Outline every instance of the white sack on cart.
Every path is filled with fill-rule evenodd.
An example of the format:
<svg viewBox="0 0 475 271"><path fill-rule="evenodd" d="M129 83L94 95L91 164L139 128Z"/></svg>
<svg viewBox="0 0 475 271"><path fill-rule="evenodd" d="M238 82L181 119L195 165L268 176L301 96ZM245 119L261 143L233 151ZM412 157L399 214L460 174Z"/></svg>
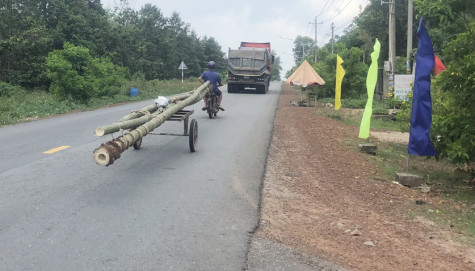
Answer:
<svg viewBox="0 0 475 271"><path fill-rule="evenodd" d="M168 99L166 97L162 96L158 96L158 97L155 101L155 102L159 108L162 107L166 107L169 103Z"/></svg>

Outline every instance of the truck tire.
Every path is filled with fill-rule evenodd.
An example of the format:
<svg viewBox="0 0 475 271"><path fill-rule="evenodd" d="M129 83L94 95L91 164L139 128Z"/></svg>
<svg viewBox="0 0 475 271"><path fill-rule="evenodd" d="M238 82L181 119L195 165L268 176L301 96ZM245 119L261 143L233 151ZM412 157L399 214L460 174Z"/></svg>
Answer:
<svg viewBox="0 0 475 271"><path fill-rule="evenodd" d="M235 93L236 91L237 86L233 84L228 84L227 89L229 94L230 93Z"/></svg>
<svg viewBox="0 0 475 271"><path fill-rule="evenodd" d="M264 85L260 85L256 86L256 92L259 94L265 94L266 92L266 86Z"/></svg>

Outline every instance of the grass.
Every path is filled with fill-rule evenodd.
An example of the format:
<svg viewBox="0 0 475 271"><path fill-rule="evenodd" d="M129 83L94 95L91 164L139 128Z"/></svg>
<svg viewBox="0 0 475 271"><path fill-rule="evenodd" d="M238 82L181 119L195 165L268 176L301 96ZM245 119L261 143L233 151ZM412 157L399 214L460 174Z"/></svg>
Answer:
<svg viewBox="0 0 475 271"><path fill-rule="evenodd" d="M458 240L475 246L475 185L472 181L473 178L468 170L462 170L458 167L445 160L437 160L433 158L410 156L408 172L423 177L426 183L431 189L429 198L440 198L440 202L429 202L423 205L409 204L408 216L412 218L423 217L430 220L437 225L463 233L464 239ZM379 168L384 180L394 180L396 172L405 172L408 158L407 144L378 142L377 156L368 156L369 159L373 159ZM349 125L360 126L366 100L357 99L353 100L342 100L342 107L337 111L327 104L334 104L334 99L318 99L317 104L317 114L328 117ZM373 113L371 121L371 130L398 131L397 122L389 118L383 118L375 116L387 114L390 107L383 102L373 101ZM358 142L348 139L346 143L358 152ZM302 93L302 99L307 98ZM422 193L420 197L426 197Z"/></svg>
<svg viewBox="0 0 475 271"><path fill-rule="evenodd" d="M420 216L430 220L442 227L454 229L459 232L464 233L466 239L462 241L475 246L475 184L471 182L472 178L469 172L461 170L454 165L445 160L436 161L436 159L416 156L410 156L408 172L423 177L425 183L431 188L429 198L435 196L443 200L420 205L413 204L408 211L408 215L413 218ZM378 142L378 149L377 156L367 156L377 164L384 179L389 180L394 180L395 172L405 172L407 163L407 144L388 143ZM420 197L425 197L423 193Z"/></svg>
<svg viewBox="0 0 475 271"><path fill-rule="evenodd" d="M63 101L55 99L52 95L44 91L27 91L23 89L19 89L14 93L8 96L0 96L0 126L14 124L38 119L59 114L63 114L71 112L91 110L120 103L140 101L155 98L159 96L167 96L192 90L198 87L201 84L195 79L190 79L185 81L182 88L181 80L172 80L162 81L156 80L148 81L137 79L128 82L122 86L119 94L114 96L97 98L90 99L87 103L83 103L72 101ZM128 92L133 86L139 90L138 96L130 97Z"/></svg>

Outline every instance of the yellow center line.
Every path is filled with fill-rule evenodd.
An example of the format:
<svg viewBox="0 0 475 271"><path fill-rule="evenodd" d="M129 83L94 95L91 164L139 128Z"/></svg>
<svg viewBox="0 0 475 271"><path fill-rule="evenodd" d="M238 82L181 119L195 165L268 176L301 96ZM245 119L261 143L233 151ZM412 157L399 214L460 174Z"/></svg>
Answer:
<svg viewBox="0 0 475 271"><path fill-rule="evenodd" d="M53 149L51 149L42 153L46 154L51 154L61 150L69 148L71 146L61 146Z"/></svg>

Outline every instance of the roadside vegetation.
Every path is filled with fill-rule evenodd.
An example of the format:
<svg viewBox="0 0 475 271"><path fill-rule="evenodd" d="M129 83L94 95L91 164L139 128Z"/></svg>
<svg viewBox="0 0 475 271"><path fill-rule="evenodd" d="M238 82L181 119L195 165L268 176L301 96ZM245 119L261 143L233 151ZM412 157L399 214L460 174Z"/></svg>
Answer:
<svg viewBox="0 0 475 271"><path fill-rule="evenodd" d="M430 136L438 155L435 159L447 159L458 166L466 168L472 173L472 179L475 178L475 19L475 2L463 0L432 1L428 0L414 0L414 8L415 20L413 32L414 45L417 45L417 34L418 20L423 17L431 38L435 52L440 58L447 69L432 79L432 124ZM294 58L298 64L302 61L302 50L313 53L305 58L326 81L325 85L314 90L320 99L334 97L336 61L336 53L345 61L342 65L346 72L342 85L342 102L344 106L366 99L366 75L371 61L370 57L376 37L380 42L382 48L388 48L388 8L378 0L371 0L361 13L345 31L345 34L319 48L316 57L312 39L298 36L294 43ZM406 57L407 1L397 2L396 17L396 50L397 60L396 74L406 74ZM412 93L404 99L395 99L391 87L388 96L383 98L384 104L391 108L400 109L396 116L398 123L397 130L408 131L412 105ZM388 59L388 50L381 50L378 66L383 68L383 61ZM409 60L411 67L415 60L412 56ZM375 103L375 113L378 113L379 105ZM375 92L375 101L379 95ZM412 51L417 55L417 49Z"/></svg>
<svg viewBox="0 0 475 271"><path fill-rule="evenodd" d="M467 241L475 246L475 70L475 2L462 0L433 1L429 0L414 0L416 18L424 17L424 22L428 29L436 53L441 59L447 69L436 76L432 76L431 94L432 98L432 124L430 134L432 142L438 154L436 157L408 156L408 144L378 142L377 156L368 156L380 167L384 180L390 181L394 180L396 172L408 172L423 177L431 192L421 194L421 199L407 208L408 215L415 218L423 217L435 223L469 234L472 239ZM365 80L370 61L369 57L376 37L381 42L382 48L387 48L388 38L387 22L388 9L377 0L372 0L355 21L334 44L328 43L318 50L318 62L314 63L314 54L305 58L325 80L327 84L316 89L307 88L317 94L320 107L316 106L318 114L335 119L349 125L359 126L367 98ZM412 106L412 92L404 99L396 99L391 88L387 96L383 97L375 93L371 123L371 131L384 131L409 132ZM402 1L396 10L398 19L396 53L399 57L396 74L405 74L405 42L406 35L407 1ZM342 108L337 111L327 105L334 103L336 54L343 58L346 73L342 83ZM299 37L295 41L294 54L296 61L302 61L301 56L302 45L309 45L305 52L312 52L313 44L311 38ZM381 68L384 60L388 59L386 50L382 50L379 59ZM357 152L361 142L347 142ZM414 35L413 40L417 43L416 33L418 24L416 19L413 31ZM389 114L389 109L396 109L397 113L393 115ZM411 64L416 60L411 58Z"/></svg>
<svg viewBox="0 0 475 271"><path fill-rule="evenodd" d="M73 112L90 110L122 103L133 102L150 99L154 99L160 96L167 96L192 90L200 85L196 77L185 80L183 86L180 80L176 79L172 80L146 80L137 78L129 81L124 81L121 85L116 87L113 95L104 96L96 98L90 98L86 102L71 100L57 99L54 94L42 91L29 91L21 87L14 87L0 83L0 90L3 88L9 88L10 95L2 95L0 101L0 126L35 120L51 116ZM137 88L139 95L130 97L130 88Z"/></svg>
<svg viewBox="0 0 475 271"><path fill-rule="evenodd" d="M377 155L367 155L369 159L379 166L381 176L375 177L375 181L394 181L396 172L406 172L423 177L426 191L422 193L420 199L408 206L407 215L414 218L421 217L427 219L440 226L452 228L467 237L458 241L475 245L475 181L471 175L470 166L466 164L454 164L450 159L444 158L435 159L417 156L408 156L407 143L401 143L378 141L370 136L369 142L378 145ZM367 99L342 99L342 107L336 112L334 108L334 99L328 98L321 98L315 103L310 101L309 106L315 107L315 114L334 119L342 123L359 127ZM379 101L375 99L373 105L373 113L371 121L371 131L401 133L401 126L408 125L408 119L401 120L389 114L389 110L394 108L390 99ZM347 145L355 151L359 151L358 144L366 143L366 140L347 139ZM307 97L305 92L300 92L301 98L304 101Z"/></svg>
<svg viewBox="0 0 475 271"><path fill-rule="evenodd" d="M0 6L0 126L81 110L88 110L119 103L154 98L191 90L199 85L197 78L207 67L208 61L213 60L216 64L216 69L225 79L226 67L226 57L221 47L213 37L198 37L190 24L184 23L177 12L168 17L164 16L159 7L146 3L139 11L129 7L128 1L120 0L115 8L108 10L104 9L99 1L72 0L68 1L19 0L3 2ZM280 80L280 59L276 55L272 76L273 80ZM138 89L139 96L129 97L129 91L132 87ZM187 68L183 70L177 69L183 60ZM183 89L181 85L182 71L186 79Z"/></svg>

